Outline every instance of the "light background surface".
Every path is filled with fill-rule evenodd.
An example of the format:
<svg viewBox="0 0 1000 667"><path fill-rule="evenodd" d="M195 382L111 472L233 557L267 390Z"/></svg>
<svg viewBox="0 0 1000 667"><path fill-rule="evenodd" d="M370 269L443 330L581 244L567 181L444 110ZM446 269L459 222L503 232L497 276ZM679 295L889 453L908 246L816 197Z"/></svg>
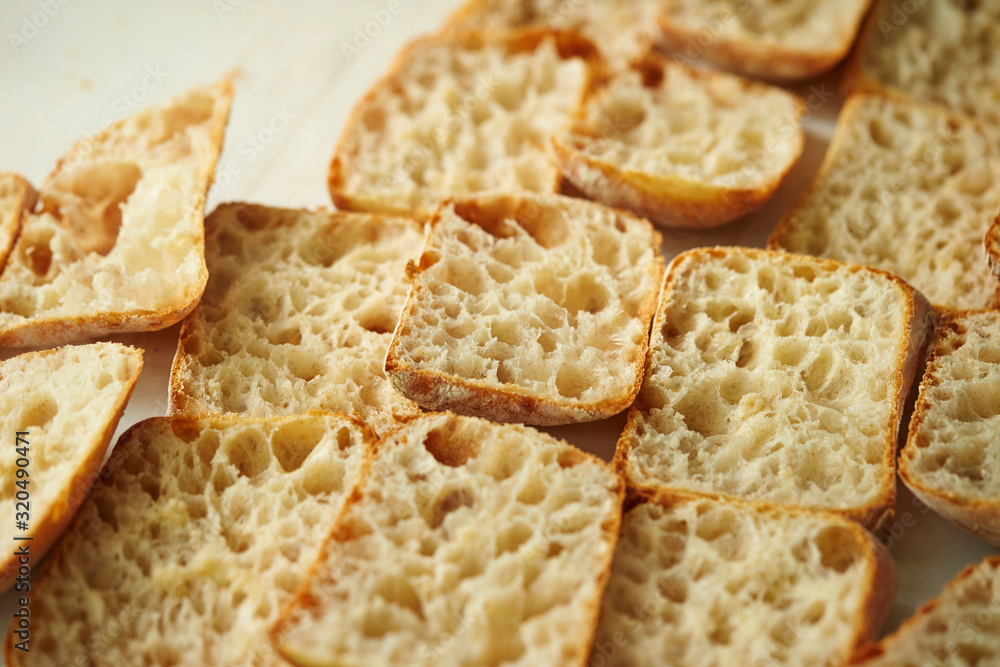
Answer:
<svg viewBox="0 0 1000 667"><path fill-rule="evenodd" d="M327 168L338 137L352 106L372 83L385 72L397 51L412 37L435 30L460 0L310 0L292 3L273 0L181 0L149 2L122 0L1 0L0 17L0 170L21 172L37 187L72 143L97 129L103 120L119 120L129 108L163 101L193 86L214 81L228 72L237 72L236 93L217 178L207 210L224 201L245 201L291 207L331 207L326 187ZM996 551L920 506L901 484L891 550L899 570L900 590L884 630L892 630L964 567ZM664 253L668 260L681 250L704 245L763 246L769 232L813 176L822 158L843 99L837 94L839 71L794 88L808 103L806 152L776 197L758 213L719 230L703 233L665 233ZM166 413L169 370L178 334L177 326L155 333L112 338L144 349L145 368L115 436L139 420ZM620 415L604 422L547 430L609 460L625 419ZM7 625L14 608L14 595L0 596L0 624ZM275 118L287 118L287 124L266 143L268 124ZM385 26L374 23L373 13L392 17ZM0 526L0 546L14 529ZM366 29L375 36L354 42ZM0 350L0 357L12 356L12 350Z"/></svg>

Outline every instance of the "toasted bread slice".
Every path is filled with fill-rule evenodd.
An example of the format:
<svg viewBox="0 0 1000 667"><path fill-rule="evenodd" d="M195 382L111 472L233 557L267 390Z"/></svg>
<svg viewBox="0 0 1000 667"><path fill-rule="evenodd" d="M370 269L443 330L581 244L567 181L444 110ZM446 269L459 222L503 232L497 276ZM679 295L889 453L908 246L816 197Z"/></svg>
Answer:
<svg viewBox="0 0 1000 667"><path fill-rule="evenodd" d="M1000 216L993 223L987 233L984 242L988 265L996 278L1000 279Z"/></svg>
<svg viewBox="0 0 1000 667"><path fill-rule="evenodd" d="M1000 547L1000 310L949 314L944 319L928 362L909 429L908 440L898 460L900 477L917 497L934 510L980 538Z"/></svg>
<svg viewBox="0 0 1000 667"><path fill-rule="evenodd" d="M142 351L115 343L96 343L27 353L0 362L0 436L5 444L0 450L0 483L4 489L0 503L0 517L5 535L13 535L19 540L0 560L0 592L11 586L18 575L19 565L15 547L29 546L32 562L38 562L67 526L97 478L110 442L142 368Z"/></svg>
<svg viewBox="0 0 1000 667"><path fill-rule="evenodd" d="M833 67L846 56L854 40L871 0L730 0L664 0L660 22L663 46L690 59L702 59L731 71L766 79L790 81L813 77Z"/></svg>
<svg viewBox="0 0 1000 667"><path fill-rule="evenodd" d="M830 514L772 508L765 511L746 504L683 496L642 503L626 513L602 609L591 665L635 665L668 664L678 667L726 665L809 667L838 667L877 636L896 591L898 581L890 555L871 535L855 523Z"/></svg>
<svg viewBox="0 0 1000 667"><path fill-rule="evenodd" d="M650 325L664 268L659 249L662 240L647 221L588 202L554 195L497 195L447 203L433 217L424 253L407 268L413 283L385 360L386 375L401 393L429 409L444 409L493 420L540 424L555 424L597 420L620 412L630 405L641 382Z"/></svg>
<svg viewBox="0 0 1000 667"><path fill-rule="evenodd" d="M325 545L305 587L271 634L281 653L296 665L420 665L426 667L512 664L583 667L589 654L600 604L619 531L624 484L605 463L553 437L522 426L504 425L444 413L415 418L380 442L362 482Z"/></svg>
<svg viewBox="0 0 1000 667"><path fill-rule="evenodd" d="M652 49L658 30L659 0L631 0L625 3L618 0L592 0L567 2L563 0L469 0L447 20L445 30L490 31L529 28L547 28L561 30L576 30L598 47L603 57L615 68L627 66L632 60L644 56Z"/></svg>
<svg viewBox="0 0 1000 667"><path fill-rule="evenodd" d="M0 177L0 273L2 271L9 253L13 246L20 228L23 216L32 210L37 198L37 194L29 183L19 175L11 173L2 173Z"/></svg>
<svg viewBox="0 0 1000 667"><path fill-rule="evenodd" d="M839 513L875 529L890 515L894 504L896 440L903 403L924 356L934 322L933 310L922 296L899 278L873 269L795 255L742 248L695 249L676 257L669 270L653 330L645 380L616 451L616 463L635 492L648 495L666 490L694 492Z"/></svg>
<svg viewBox="0 0 1000 667"><path fill-rule="evenodd" d="M385 355L409 287L404 272L407 260L416 256L423 240L422 226L411 219L365 214L282 209L245 204L225 204L216 209L206 220L206 250L210 280L199 306L184 322L170 377L171 411L202 415L236 413L254 417L300 414L313 410L329 410L356 415L380 433L393 427L397 418L418 413L420 408L393 389L382 372Z"/></svg>
<svg viewBox="0 0 1000 667"><path fill-rule="evenodd" d="M1000 142L994 133L985 133L976 122L931 107L875 95L860 95L850 98L841 113L835 136L813 184L783 219L769 240L769 247L875 267L897 274L925 294L936 307L955 310L1000 307L1000 284L991 276L984 257L983 236L1000 207Z"/></svg>
<svg viewBox="0 0 1000 667"><path fill-rule="evenodd" d="M76 144L62 159L39 190L40 210L24 218L19 236L0 277L0 346L33 346L52 345L111 333L162 329L182 319L198 302L206 282L203 241L203 210L206 191L212 181L232 98L232 84L226 79L214 85L196 88L166 103L147 108Z"/></svg>
<svg viewBox="0 0 1000 667"><path fill-rule="evenodd" d="M102 480L82 507L71 528L31 585L31 653L15 650L13 632L7 634L5 661L11 667L50 666L84 663L91 666L158 665L279 666L282 662L265 638L265 632L296 592L356 483L372 444L369 430L343 415L316 415L256 420L231 417L197 420L184 417L147 419L125 433L115 448Z"/></svg>
<svg viewBox="0 0 1000 667"><path fill-rule="evenodd" d="M780 89L727 74L699 70L651 56L635 63L634 68L616 73L606 85L586 101L582 112L567 134L553 138L553 146L564 176L588 198L641 215L664 227L707 228L722 225L755 210L767 202L800 155L805 141L801 121L806 107L800 99Z"/></svg>
<svg viewBox="0 0 1000 667"><path fill-rule="evenodd" d="M443 199L491 190L557 192L560 172L546 151L550 135L562 130L590 86L597 55L593 45L574 34L535 30L501 35L470 33L424 38L411 43L397 57L388 74L371 89L353 111L344 130L329 172L329 189L337 208L429 217Z"/></svg>
<svg viewBox="0 0 1000 667"><path fill-rule="evenodd" d="M947 665L951 667L981 667L1000 663L1000 566L1000 556L994 556L974 565L968 566L944 588L941 595L925 604L893 634L885 638L870 650L865 657L850 664L869 667L926 667L930 665Z"/></svg>
<svg viewBox="0 0 1000 667"><path fill-rule="evenodd" d="M906 97L922 103L939 105L993 124L1000 123L1000 11L1000 4L994 1L970 2L963 0L923 0L903 4L893 0L878 0L865 25L845 80L846 90L881 92Z"/></svg>

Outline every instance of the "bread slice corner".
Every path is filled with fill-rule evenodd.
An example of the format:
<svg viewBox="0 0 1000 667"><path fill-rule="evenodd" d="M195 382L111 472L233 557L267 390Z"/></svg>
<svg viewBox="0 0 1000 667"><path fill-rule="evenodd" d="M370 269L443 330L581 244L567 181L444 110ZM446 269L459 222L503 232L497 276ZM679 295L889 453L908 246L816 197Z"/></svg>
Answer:
<svg viewBox="0 0 1000 667"><path fill-rule="evenodd" d="M1 274L8 255L13 247L21 226L22 218L33 209L37 200L37 193L28 181L19 175L12 173L1 173L0 178L0 272Z"/></svg>

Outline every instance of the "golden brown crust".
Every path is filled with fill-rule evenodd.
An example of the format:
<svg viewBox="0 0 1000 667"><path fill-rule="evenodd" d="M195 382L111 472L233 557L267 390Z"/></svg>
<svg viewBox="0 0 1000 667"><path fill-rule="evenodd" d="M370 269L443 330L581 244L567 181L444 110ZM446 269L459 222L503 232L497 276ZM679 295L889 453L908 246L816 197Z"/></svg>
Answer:
<svg viewBox="0 0 1000 667"><path fill-rule="evenodd" d="M19 233L22 217L33 209L37 201L37 193L28 181L19 175L12 173L0 174L0 200L6 200L7 206L0 210L0 273L2 273L7 257L14 246Z"/></svg>
<svg viewBox="0 0 1000 667"><path fill-rule="evenodd" d="M872 267L845 264L832 260L796 255L797 259L810 261L822 270L834 270L845 266L854 273L863 272L875 274L891 281L906 295L908 316L907 337L901 341L895 353L900 370L893 379L894 393L890 390L889 396L896 395L891 421L897 428L886 435L886 444L882 467L888 471L878 496L866 505L853 508L808 508L844 516L856 521L869 530L876 531L893 516L896 491L895 474L898 431L904 406L916 373L922 364L933 336L936 323L935 311L923 296L898 276ZM683 488L648 483L635 479L630 472L629 457L636 436L639 413L645 408L640 397L630 410L624 430L617 443L613 463L621 476L625 479L634 503L664 493L696 493L729 501L741 499L724 493L694 492ZM648 376L653 344L658 334L666 326L666 310L671 299L675 277L688 258L703 254L714 257L720 257L734 251L757 257L765 255L782 255L773 251L747 248L716 247L693 249L678 255L668 268L653 327L646 369ZM789 507L778 503L755 500L746 502L762 507Z"/></svg>
<svg viewBox="0 0 1000 667"><path fill-rule="evenodd" d="M988 231L984 239L985 250L988 264L992 273L1000 280L1000 215L994 221ZM998 302L1000 302L1000 296L998 296Z"/></svg>

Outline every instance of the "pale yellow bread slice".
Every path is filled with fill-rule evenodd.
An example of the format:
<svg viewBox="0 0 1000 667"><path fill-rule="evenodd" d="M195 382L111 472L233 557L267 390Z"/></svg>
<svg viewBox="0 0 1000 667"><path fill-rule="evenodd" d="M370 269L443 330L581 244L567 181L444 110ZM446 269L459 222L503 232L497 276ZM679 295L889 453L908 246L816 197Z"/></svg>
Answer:
<svg viewBox="0 0 1000 667"><path fill-rule="evenodd" d="M620 412L630 405L640 385L649 332L664 268L659 237L648 221L589 202L555 195L495 195L443 204L431 221L427 243L419 260L408 265L411 289L385 359L386 375L401 393L427 409L444 409L498 421L546 425L597 420Z"/></svg>
<svg viewBox="0 0 1000 667"><path fill-rule="evenodd" d="M20 229L22 217L33 209L37 198L37 194L29 183L19 175L11 173L2 173L0 177L0 272L2 272L7 257L14 244Z"/></svg>
<svg viewBox="0 0 1000 667"><path fill-rule="evenodd" d="M691 68L678 62L648 55L628 69L614 73L608 82L589 98L567 134L554 136L552 145L565 178L589 199L642 215L661 226L700 229L719 226L754 211L768 201L801 154L805 139L801 123L806 107L799 98L776 87L722 73Z"/></svg>
<svg viewBox="0 0 1000 667"><path fill-rule="evenodd" d="M201 302L183 324L170 382L171 411L193 414L236 413L253 417L300 414L313 410L328 410L355 415L381 433L394 426L398 418L419 413L419 407L394 390L383 373L385 354L407 295L406 262L417 255L424 239L421 225L410 219L369 214L285 209L246 204L226 204L217 208L206 220L206 250L210 278Z"/></svg>
<svg viewBox="0 0 1000 667"><path fill-rule="evenodd" d="M30 547L30 563L38 564L69 523L97 479L111 440L142 368L142 351L115 343L96 343L27 353L0 362L0 435L5 446L0 449L0 522L4 535L24 539L12 542L0 560L0 591L13 585L20 569L16 549Z"/></svg>
<svg viewBox="0 0 1000 667"><path fill-rule="evenodd" d="M499 665L584 666L588 656L620 525L624 484L607 464L555 438L526 427L446 414L431 414L414 419L379 442L365 477L325 545L307 583L270 635L281 653L296 665L343 667L414 665L433 667Z"/></svg>
<svg viewBox="0 0 1000 667"><path fill-rule="evenodd" d="M232 98L232 84L225 79L213 85L195 88L166 102L145 109L74 145L38 190L39 210L24 217L19 236L0 277L0 346L36 346L51 345L113 333L162 329L182 319L198 302L207 280L203 241L204 200L212 181Z"/></svg>
<svg viewBox="0 0 1000 667"><path fill-rule="evenodd" d="M616 450L616 462L631 488L641 496L671 490L747 499L757 503L836 512L875 529L890 516L894 507L896 444L903 406L933 333L934 311L923 296L897 277L870 268L796 255L744 248L702 248L679 255L669 269L653 330L645 379Z"/></svg>
<svg viewBox="0 0 1000 667"><path fill-rule="evenodd" d="M764 510L744 503L691 496L668 496L652 502L643 502L626 513L604 601L590 666L631 667L658 664L686 667L745 665L752 667L839 667L877 636L897 589L897 575L890 555L872 535L855 523L832 514L774 508Z"/></svg>
<svg viewBox="0 0 1000 667"><path fill-rule="evenodd" d="M156 665L242 667L279 667L284 663L266 640L266 631L294 595L357 482L373 442L369 429L342 415L318 414L258 420L233 417L197 419L182 417L152 419L137 424L120 438L99 483L81 508L69 530L32 582L30 653L14 649L16 635L8 631L4 654L8 667Z"/></svg>

